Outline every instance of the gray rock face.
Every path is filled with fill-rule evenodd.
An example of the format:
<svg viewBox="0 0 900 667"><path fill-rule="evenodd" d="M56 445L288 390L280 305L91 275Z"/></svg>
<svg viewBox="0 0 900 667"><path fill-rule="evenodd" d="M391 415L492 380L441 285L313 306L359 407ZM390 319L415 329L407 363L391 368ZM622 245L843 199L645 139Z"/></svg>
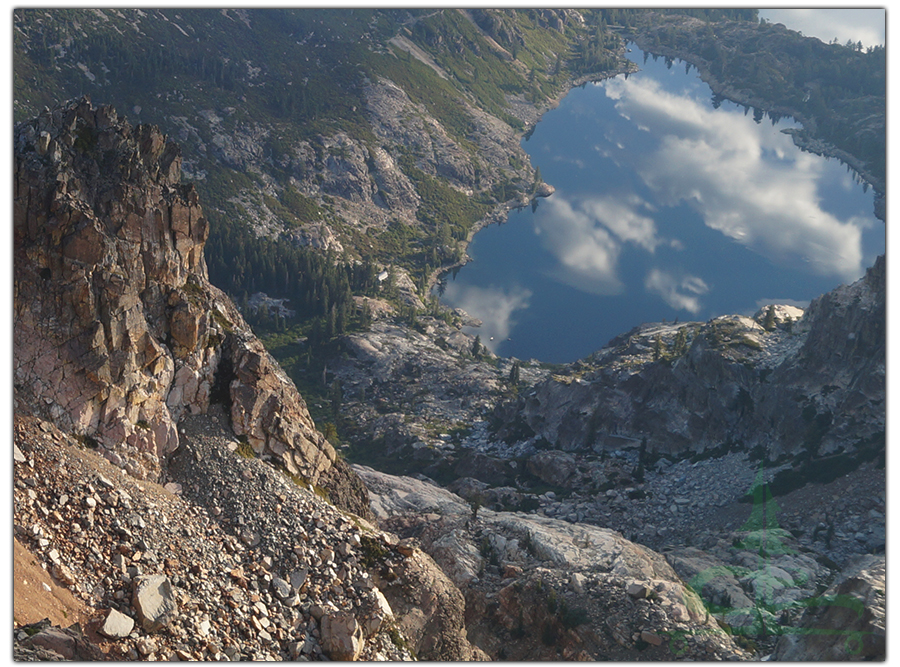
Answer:
<svg viewBox="0 0 900 667"><path fill-rule="evenodd" d="M399 169L390 153L383 148L378 147L373 153L372 158L374 166L374 179L377 190L377 195L384 203L385 207L391 210L407 210L416 208L419 204L420 199L408 177Z"/></svg>
<svg viewBox="0 0 900 667"><path fill-rule="evenodd" d="M338 661L354 661L358 659L364 647L364 641L362 629L356 619L352 614L344 612L336 612L327 614L322 617L320 626L322 649L331 660Z"/></svg>
<svg viewBox="0 0 900 667"><path fill-rule="evenodd" d="M664 557L608 529L535 515L480 509L476 517L462 511L461 499L456 501L458 514L427 514L437 494L447 503L452 495L436 486L430 494L423 488L411 494L411 479L379 474L378 483L370 492L374 503L393 514L384 523L419 536L424 551L429 552L466 595L467 634L493 657L504 656L511 659L551 659L557 655L580 660L633 656L643 631L653 634L642 641L656 647L655 659L672 659L668 642L654 640L663 637L704 637L702 641L685 646L686 653L697 658L738 657L744 655L708 615L700 599L684 586ZM517 641L511 644L497 641L505 632L516 633ZM603 637L608 637L607 630L616 638L613 647ZM552 634L554 651L546 648ZM395 611L402 601L390 601ZM404 504L391 500L401 494Z"/></svg>
<svg viewBox="0 0 900 667"><path fill-rule="evenodd" d="M283 464L287 470L329 490L337 503L352 510L367 512L365 489L345 464L336 463L334 450L314 424L297 389L256 338L228 298L208 282L203 250L209 229L194 186L180 184L181 150L151 125L133 128L110 107L94 108L86 98L66 104L17 127L14 215L15 270L15 386L22 399L45 418L100 445L103 455L138 478L159 479L166 460L180 447L176 423L185 416L205 413L214 401L229 407L236 436L245 436L256 452ZM50 138L46 151L34 143L43 133Z"/></svg>
<svg viewBox="0 0 900 667"><path fill-rule="evenodd" d="M883 255L861 280L815 299L801 320L791 320L792 311L780 308L771 332L752 318L729 316L702 323L644 325L615 339L568 374L545 380L507 412L511 424L522 416L534 432L566 451L605 450L638 445L645 436L654 452L698 451L739 439L748 450L758 444L768 449L770 458L804 448L819 456L839 450L854 451L860 443L883 437L885 418L885 263ZM665 357L654 360L658 339ZM767 309L756 315L763 321Z"/></svg>
<svg viewBox="0 0 900 667"><path fill-rule="evenodd" d="M110 609L102 624L98 629L99 633L107 637L114 639L126 637L131 633L135 625L133 619L115 609Z"/></svg>
<svg viewBox="0 0 900 667"><path fill-rule="evenodd" d="M134 580L132 603L137 613L138 620L145 631L151 633L159 631L173 621L178 613L178 603L170 581L163 575L140 576Z"/></svg>
<svg viewBox="0 0 900 667"><path fill-rule="evenodd" d="M478 549L464 531L457 529L448 532L433 541L429 548L429 552L435 560L456 585L462 588L478 577L479 573L483 570L485 562Z"/></svg>
<svg viewBox="0 0 900 667"><path fill-rule="evenodd" d="M352 202L369 201L374 194L373 187L366 164L367 154L363 152L363 148L342 132L324 141L323 147L328 154L324 166L324 179L322 188L326 193L344 198Z"/></svg>
<svg viewBox="0 0 900 667"><path fill-rule="evenodd" d="M547 483L555 486L564 487L576 471L576 463L574 457L569 454L557 451L539 453L528 460L527 467L530 472Z"/></svg>
<svg viewBox="0 0 900 667"><path fill-rule="evenodd" d="M861 557L844 571L839 581L826 591L815 605L809 606L801 618L798 632L783 636L778 642L773 657L782 661L816 660L833 662L837 661L886 660L885 594L885 556L868 555Z"/></svg>
<svg viewBox="0 0 900 667"><path fill-rule="evenodd" d="M392 82L384 80L367 87L367 103L374 131L388 142L411 147L413 151L425 155L434 156L435 167L429 167L423 161L419 164L429 171L433 169L462 187L471 187L474 183L474 169L465 153L447 133L445 129L421 107L412 102L406 92Z"/></svg>
<svg viewBox="0 0 900 667"><path fill-rule="evenodd" d="M354 470L364 481L369 489L373 512L376 518L383 519L402 513L410 512L423 513L436 512L442 515L451 515L464 516L471 512L469 505L461 498L455 494L429 483L409 477L398 477L379 472L365 466L354 466Z"/></svg>

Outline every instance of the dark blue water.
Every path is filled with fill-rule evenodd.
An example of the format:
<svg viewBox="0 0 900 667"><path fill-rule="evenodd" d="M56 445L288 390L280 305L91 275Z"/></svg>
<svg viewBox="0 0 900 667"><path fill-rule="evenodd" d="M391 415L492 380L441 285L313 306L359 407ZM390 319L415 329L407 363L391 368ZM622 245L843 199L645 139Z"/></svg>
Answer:
<svg viewBox="0 0 900 667"><path fill-rule="evenodd" d="M610 339L643 322L704 320L727 313L751 314L770 302L806 305L812 298L861 276L885 247L884 225L873 216L873 197L840 162L801 152L781 130L797 126L789 119L773 122L726 101L714 109L709 88L678 61L672 66L632 53L642 72L573 90L556 109L548 112L524 146L546 182L556 187L556 193L532 209L512 212L507 223L479 231L468 250L473 260L448 282L442 300L484 321L482 328L468 329L500 355L554 362L574 361L604 346Z"/></svg>

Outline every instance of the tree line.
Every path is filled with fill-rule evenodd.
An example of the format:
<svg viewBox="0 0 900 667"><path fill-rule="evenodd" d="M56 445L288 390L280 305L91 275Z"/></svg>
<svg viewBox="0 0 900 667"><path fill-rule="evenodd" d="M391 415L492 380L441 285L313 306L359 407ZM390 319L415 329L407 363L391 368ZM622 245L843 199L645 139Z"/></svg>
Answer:
<svg viewBox="0 0 900 667"><path fill-rule="evenodd" d="M874 175L883 181L886 167L885 136L886 59L884 46L863 48L861 44L827 44L815 38L805 37L778 24L764 23L707 23L701 27L674 21L659 25L645 25L639 29L648 39L650 51L662 47L678 53L695 54L705 61L711 74L721 82L749 92L763 103L766 109L754 109L754 118L759 122L767 110L779 108L803 117L806 125L816 136L866 162Z"/></svg>
<svg viewBox="0 0 900 667"><path fill-rule="evenodd" d="M357 314L353 295L374 296L380 292L377 267L369 262L340 262L330 253L322 253L306 247L298 247L283 239L258 238L233 224L224 220L215 225L206 246L206 257L210 281L233 296L243 309L245 317L267 320L270 316L249 314L246 305L249 295L261 291L272 297L290 299L290 307L303 319L314 319L313 325L326 340L346 332L353 323L368 324L365 313ZM271 320L259 323L277 325L277 317Z"/></svg>

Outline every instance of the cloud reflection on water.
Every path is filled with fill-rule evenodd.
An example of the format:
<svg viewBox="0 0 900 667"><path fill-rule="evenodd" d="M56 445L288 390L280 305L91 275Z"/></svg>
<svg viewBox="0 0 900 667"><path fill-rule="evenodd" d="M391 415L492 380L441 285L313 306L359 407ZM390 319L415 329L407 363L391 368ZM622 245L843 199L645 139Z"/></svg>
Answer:
<svg viewBox="0 0 900 667"><path fill-rule="evenodd" d="M685 310L696 315L702 308L700 297L709 292L710 288L700 277L688 275L680 276L658 269L652 269L645 278L645 286L647 291L658 295L672 308L678 310Z"/></svg>
<svg viewBox="0 0 900 667"><path fill-rule="evenodd" d="M556 279L586 292L602 295L619 294L625 288L617 274L618 259L624 243L632 243L652 253L662 241L657 237L655 220L640 211L652 211L652 207L633 194L626 197L602 196L570 199L558 191L542 205L545 209L544 214L535 218L536 230L545 246L560 262L560 269L553 275Z"/></svg>
<svg viewBox="0 0 900 667"><path fill-rule="evenodd" d="M500 344L508 338L515 323L513 315L516 311L527 309L530 305L529 301L533 294L531 290L516 285L509 288L482 287L451 282L446 287L444 299L484 322L476 332L480 337L483 344L495 354Z"/></svg>
<svg viewBox="0 0 900 667"><path fill-rule="evenodd" d="M630 156L643 179L659 199L658 204L673 206L685 201L701 215L706 225L780 263L805 262L813 273L853 280L862 274L861 219L840 220L820 207L817 182L823 171L823 159L794 149L790 137L772 132L739 111L715 110L690 96L665 92L652 78L616 78L605 83L606 94L613 99L620 114L661 137L658 148L650 154Z"/></svg>

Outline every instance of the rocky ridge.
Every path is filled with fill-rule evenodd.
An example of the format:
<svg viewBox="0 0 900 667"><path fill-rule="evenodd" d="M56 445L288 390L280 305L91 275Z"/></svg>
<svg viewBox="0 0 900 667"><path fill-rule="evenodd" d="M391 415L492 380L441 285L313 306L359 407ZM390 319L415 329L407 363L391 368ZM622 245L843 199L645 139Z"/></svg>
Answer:
<svg viewBox="0 0 900 667"><path fill-rule="evenodd" d="M495 659L530 660L558 660L623 659L637 655L644 659L740 659L747 657L710 618L698 597L686 589L663 557L605 528L550 519L546 517L473 508L460 497L424 481L387 475L365 468L356 468L370 489L380 521L433 556L465 594L468 634Z"/></svg>
<svg viewBox="0 0 900 667"><path fill-rule="evenodd" d="M663 330L648 324L618 338L570 371L544 380L510 409L511 415L519 415L533 432L564 450L599 450L637 444L646 439L648 449L660 453L696 452L738 442L747 450L760 446L771 461L806 450L813 457L865 449L876 440L883 442L885 410L885 261L883 255L861 280L815 299L802 318L775 319L766 327L767 307L751 318L723 317L705 324L687 323Z"/></svg>
<svg viewBox="0 0 900 667"><path fill-rule="evenodd" d="M344 488L348 506L366 513L365 491L336 460L333 448L315 428L301 395L248 328L229 298L208 283L203 248L209 230L194 187L180 183L180 150L152 126L132 126L109 107L94 108L86 98L43 113L34 121L17 125L14 214L15 258L14 331L17 410L30 410L99 446L102 454L138 478L158 480L164 475L165 462L180 445L176 423L185 416L204 413L213 402L228 406L235 435L245 438L252 449L312 483Z"/></svg>
<svg viewBox="0 0 900 667"><path fill-rule="evenodd" d="M57 581L84 602L90 621L79 627L48 632L73 634L98 647L108 659L300 660L327 657L333 659L406 660L416 654L427 659L466 660L481 654L465 640L460 595L431 560L417 551L399 548L397 538L381 532L361 518L337 510L305 485L255 458L238 455L240 444L228 430L226 413L215 407L210 414L186 418L179 428L183 444L171 465L172 480L166 487L130 477L50 423L34 417L17 417L15 427L17 452L15 494L16 537L29 547ZM44 645L45 631L18 630L18 642L25 648ZM56 643L49 648L59 654L52 659L79 657ZM419 598L430 595L437 605L416 604ZM16 576L16 588L28 585Z"/></svg>
<svg viewBox="0 0 900 667"><path fill-rule="evenodd" d="M884 444L884 261L882 257L862 280L816 299L805 312L792 306L763 307L753 318L726 315L706 323L647 324L619 337L588 359L553 369L529 362L472 356L472 338L439 320L423 317L414 331L380 320L371 331L344 337L342 355L331 368L343 388L341 410L353 420L352 450L357 457L372 453L371 443L446 485L458 479L463 495L480 494L496 508L527 503L562 517L614 521L619 530L656 543L659 528L683 528L676 499L696 490L709 492L689 504L712 516L748 492L760 467L766 468L766 481L784 485L790 475L829 482L827 470L877 463ZM646 450L646 488L656 491L653 500L627 499L628 489L644 492L643 481L635 478L642 441ZM687 486L672 483L686 475L668 475L667 467L701 475ZM640 523L624 509L632 500L643 503ZM571 502L555 498L560 491L572 496ZM508 380L515 364L520 382ZM702 480L708 465L719 471ZM618 497L630 501L625 505L608 502ZM877 533L870 546L879 547ZM546 484L556 493L549 499Z"/></svg>

